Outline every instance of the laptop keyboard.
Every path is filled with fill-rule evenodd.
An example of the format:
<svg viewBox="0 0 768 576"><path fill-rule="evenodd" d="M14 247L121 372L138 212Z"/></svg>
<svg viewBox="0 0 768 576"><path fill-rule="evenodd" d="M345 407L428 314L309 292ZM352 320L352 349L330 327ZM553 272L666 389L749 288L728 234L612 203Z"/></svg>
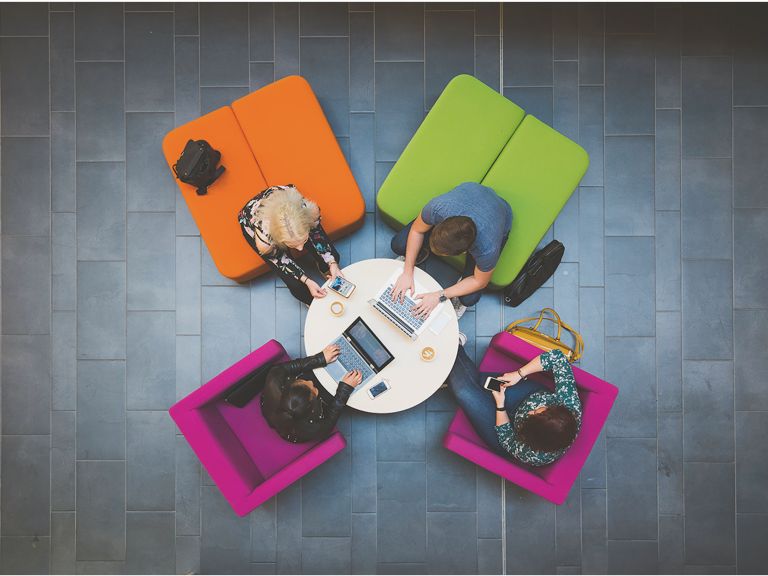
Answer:
<svg viewBox="0 0 768 576"><path fill-rule="evenodd" d="M392 295L393 286L389 285L381 295L380 300L384 303L402 319L408 323L416 332L423 324L426 319L413 315L411 309L417 305L415 301L405 295L402 302L393 300Z"/></svg>
<svg viewBox="0 0 768 576"><path fill-rule="evenodd" d="M361 370L363 381L365 381L374 374L370 367L365 363L358 353L345 337L341 337L334 343L340 346L340 354L338 359L345 368L349 371L356 370Z"/></svg>

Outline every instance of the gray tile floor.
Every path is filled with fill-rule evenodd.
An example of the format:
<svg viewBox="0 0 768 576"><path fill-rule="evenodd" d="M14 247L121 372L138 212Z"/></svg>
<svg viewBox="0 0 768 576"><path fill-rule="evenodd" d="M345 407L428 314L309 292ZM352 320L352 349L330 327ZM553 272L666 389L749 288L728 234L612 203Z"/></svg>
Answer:
<svg viewBox="0 0 768 576"><path fill-rule="evenodd" d="M768 42L765 5L637 5L394 4L0 4L0 89L2 132L2 505L1 572L480 573L720 573L765 571L768 564L768 451L768 353L768 193ZM390 230L375 217L374 193L447 80L459 72L473 73L587 148L592 166L550 233L567 245L565 260L554 278L519 309L503 308L497 295L488 295L460 321L477 359L505 323L548 304L581 329L587 344L582 366L616 384L621 392L608 424L566 505L555 507L443 451L439 442L455 407L445 393L410 411L383 418L348 412L340 424L350 443L339 456L244 519L233 515L165 413L169 405L272 336L299 355L303 312L281 284L269 276L241 286L218 276L159 151L166 131L284 75L302 73L314 85L366 198L366 226L337 245L345 262L389 254ZM447 282L453 273L432 262L429 270Z"/></svg>

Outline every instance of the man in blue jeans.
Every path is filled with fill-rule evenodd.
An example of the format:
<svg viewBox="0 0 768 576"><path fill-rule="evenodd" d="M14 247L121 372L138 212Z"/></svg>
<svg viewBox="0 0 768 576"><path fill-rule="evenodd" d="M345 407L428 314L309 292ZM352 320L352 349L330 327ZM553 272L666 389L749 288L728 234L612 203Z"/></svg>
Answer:
<svg viewBox="0 0 768 576"><path fill-rule="evenodd" d="M409 289L414 299L419 300L414 313L426 317L441 302L447 299L454 299L454 305L460 317L466 308L479 302L482 290L488 285L510 231L513 217L510 205L490 188L474 182L466 182L447 192L430 200L421 211L419 216L395 235L391 242L392 251L405 258L404 271L394 285L393 296L400 299ZM431 251L439 256L456 256L466 252L466 264L460 280L452 286L440 291L414 295L413 273L415 265L426 259Z"/></svg>

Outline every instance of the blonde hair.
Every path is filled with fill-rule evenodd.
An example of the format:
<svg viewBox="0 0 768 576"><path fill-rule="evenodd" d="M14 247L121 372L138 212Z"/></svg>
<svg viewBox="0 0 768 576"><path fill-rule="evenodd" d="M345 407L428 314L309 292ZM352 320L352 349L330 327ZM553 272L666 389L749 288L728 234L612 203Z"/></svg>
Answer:
<svg viewBox="0 0 768 576"><path fill-rule="evenodd" d="M268 222L270 236L275 244L282 248L286 248L286 243L293 243L306 238L310 229L317 223L320 213L319 207L313 202L304 198L296 188L283 188L275 191L261 203L259 210L261 217Z"/></svg>

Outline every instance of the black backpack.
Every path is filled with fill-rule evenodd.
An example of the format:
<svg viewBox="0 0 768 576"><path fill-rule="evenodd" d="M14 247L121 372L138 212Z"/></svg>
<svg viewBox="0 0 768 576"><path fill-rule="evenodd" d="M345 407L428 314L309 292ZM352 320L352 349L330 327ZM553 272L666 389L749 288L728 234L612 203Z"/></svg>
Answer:
<svg viewBox="0 0 768 576"><path fill-rule="evenodd" d="M504 303L515 308L530 296L552 276L560 263L565 251L564 245L557 240L553 240L546 246L533 254L515 279L504 291Z"/></svg>
<svg viewBox="0 0 768 576"><path fill-rule="evenodd" d="M217 166L221 158L221 153L211 147L206 140L189 140L186 145L177 163L172 166L178 180L196 187L198 195L203 195L207 193L207 187L217 180L225 170L224 166Z"/></svg>

